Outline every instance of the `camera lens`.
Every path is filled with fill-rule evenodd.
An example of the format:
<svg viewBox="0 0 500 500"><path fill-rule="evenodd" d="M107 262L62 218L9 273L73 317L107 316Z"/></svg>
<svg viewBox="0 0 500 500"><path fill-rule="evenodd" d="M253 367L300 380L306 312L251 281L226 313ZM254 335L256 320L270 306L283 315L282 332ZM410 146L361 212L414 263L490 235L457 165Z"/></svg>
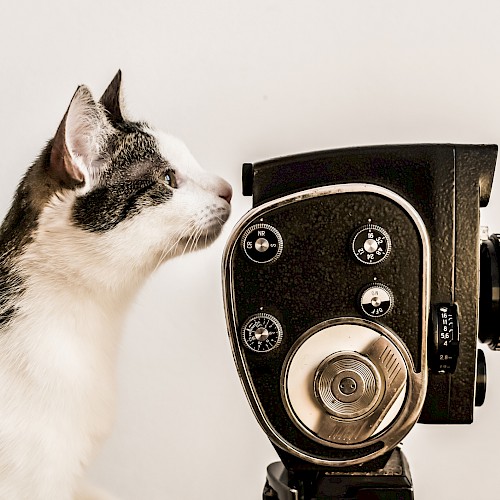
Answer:
<svg viewBox="0 0 500 500"><path fill-rule="evenodd" d="M500 350L500 234L490 235L488 240L483 241L481 245L480 260L480 292L479 315L479 339L493 350Z"/></svg>

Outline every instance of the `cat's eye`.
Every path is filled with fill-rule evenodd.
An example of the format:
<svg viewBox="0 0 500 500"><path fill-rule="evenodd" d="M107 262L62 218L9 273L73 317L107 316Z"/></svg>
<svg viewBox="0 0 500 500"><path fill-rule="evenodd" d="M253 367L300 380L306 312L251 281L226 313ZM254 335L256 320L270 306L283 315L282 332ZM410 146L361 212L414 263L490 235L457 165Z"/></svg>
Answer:
<svg viewBox="0 0 500 500"><path fill-rule="evenodd" d="M177 185L174 172L171 170L167 170L164 175L163 179L166 183L169 186L176 189Z"/></svg>

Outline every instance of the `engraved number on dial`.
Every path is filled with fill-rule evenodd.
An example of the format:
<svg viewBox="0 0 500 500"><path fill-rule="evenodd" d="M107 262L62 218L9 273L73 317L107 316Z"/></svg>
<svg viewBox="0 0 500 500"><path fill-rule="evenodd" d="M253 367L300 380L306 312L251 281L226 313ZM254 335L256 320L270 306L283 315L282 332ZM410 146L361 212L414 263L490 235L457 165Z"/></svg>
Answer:
<svg viewBox="0 0 500 500"><path fill-rule="evenodd" d="M249 349L255 352L268 352L276 348L281 342L283 335L281 324L274 316L266 313L260 313L252 316L247 319L244 324L241 331L243 343Z"/></svg>
<svg viewBox="0 0 500 500"><path fill-rule="evenodd" d="M379 226L371 224L362 227L357 230L352 240L352 250L356 259L365 264L376 264L380 263L387 258L391 250L391 240L389 235L386 230Z"/></svg>

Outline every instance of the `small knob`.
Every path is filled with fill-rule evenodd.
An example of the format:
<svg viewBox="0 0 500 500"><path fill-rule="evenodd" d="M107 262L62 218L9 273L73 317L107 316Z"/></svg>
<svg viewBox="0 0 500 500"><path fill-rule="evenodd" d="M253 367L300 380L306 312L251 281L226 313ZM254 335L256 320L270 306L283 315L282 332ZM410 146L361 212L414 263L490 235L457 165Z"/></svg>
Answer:
<svg viewBox="0 0 500 500"><path fill-rule="evenodd" d="M381 317L387 314L392 310L394 303L394 297L390 288L383 284L378 284L374 285L370 285L361 292L360 301L361 308L364 314L371 317Z"/></svg>
<svg viewBox="0 0 500 500"><path fill-rule="evenodd" d="M267 313L258 313L248 318L243 325L241 329L242 340L245 347L254 352L262 353L271 351L280 345L283 335L282 327L277 318Z"/></svg>
<svg viewBox="0 0 500 500"><path fill-rule="evenodd" d="M381 263L389 256L391 249L391 240L387 231L378 225L368 224L358 229L352 239L352 251L357 260L365 264L371 265Z"/></svg>
<svg viewBox="0 0 500 500"><path fill-rule="evenodd" d="M277 229L268 224L261 223L250 226L243 234L241 240L242 247L247 257L254 262L261 264L271 263L277 260L281 255L283 248L283 241L281 235Z"/></svg>

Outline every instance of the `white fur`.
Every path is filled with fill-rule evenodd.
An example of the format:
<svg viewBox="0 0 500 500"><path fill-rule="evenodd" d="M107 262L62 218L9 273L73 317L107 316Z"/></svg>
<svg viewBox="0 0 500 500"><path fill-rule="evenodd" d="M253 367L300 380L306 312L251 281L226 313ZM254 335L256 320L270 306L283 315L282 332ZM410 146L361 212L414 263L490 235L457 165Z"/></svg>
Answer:
<svg viewBox="0 0 500 500"><path fill-rule="evenodd" d="M84 471L112 426L115 394L115 366L122 322L130 302L146 278L163 260L191 249L181 238L196 235L208 239L213 227L227 219L230 205L222 198L229 189L224 181L203 171L180 141L170 136L158 134L169 160L175 167L179 186L166 204L145 209L142 213L104 233L91 233L74 226L69 218L76 197L92 188L88 153L73 153L78 147L73 141L71 150L85 174L86 184L81 191L65 191L54 196L42 212L34 239L17 262L16 267L25 280L26 292L17 304L19 313L0 337L0 500L102 500L112 498L81 484ZM68 140L80 133L72 114Z"/></svg>

